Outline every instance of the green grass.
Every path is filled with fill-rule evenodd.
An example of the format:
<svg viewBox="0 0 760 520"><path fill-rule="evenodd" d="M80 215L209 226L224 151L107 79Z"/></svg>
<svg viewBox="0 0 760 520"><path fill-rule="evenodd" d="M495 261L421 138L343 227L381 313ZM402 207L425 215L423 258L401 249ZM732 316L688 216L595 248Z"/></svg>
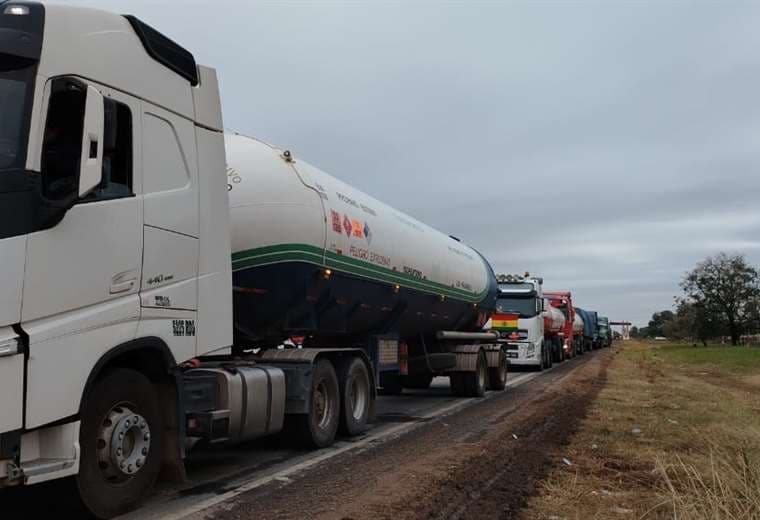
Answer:
<svg viewBox="0 0 760 520"><path fill-rule="evenodd" d="M661 361L683 365L689 365L697 367L710 368L731 372L751 372L760 370L760 348L741 346L736 347L728 346L721 346L695 347L690 344L664 342L663 344L655 343L655 349L650 351L653 357L657 358Z"/></svg>

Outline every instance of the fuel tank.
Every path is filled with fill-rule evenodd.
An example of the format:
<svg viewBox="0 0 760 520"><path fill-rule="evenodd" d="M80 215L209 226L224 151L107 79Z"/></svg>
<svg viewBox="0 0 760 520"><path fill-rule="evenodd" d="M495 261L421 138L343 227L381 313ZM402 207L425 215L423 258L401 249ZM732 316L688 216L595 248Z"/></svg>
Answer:
<svg viewBox="0 0 760 520"><path fill-rule="evenodd" d="M543 313L545 335L555 335L562 331L565 323L565 318L563 313L558 309L548 304Z"/></svg>
<svg viewBox="0 0 760 520"><path fill-rule="evenodd" d="M371 334L397 333L402 339L434 334L438 330L479 331L493 312L497 291L496 278L490 265L477 251L323 172L286 151L249 137L228 134L225 138L228 166L228 185L230 202L235 331L237 341L276 342L291 336L305 336L312 345L329 340L332 344L360 342Z"/></svg>
<svg viewBox="0 0 760 520"><path fill-rule="evenodd" d="M573 335L576 336L582 335L584 330L584 323L582 318L580 314L576 312L574 321L573 322Z"/></svg>

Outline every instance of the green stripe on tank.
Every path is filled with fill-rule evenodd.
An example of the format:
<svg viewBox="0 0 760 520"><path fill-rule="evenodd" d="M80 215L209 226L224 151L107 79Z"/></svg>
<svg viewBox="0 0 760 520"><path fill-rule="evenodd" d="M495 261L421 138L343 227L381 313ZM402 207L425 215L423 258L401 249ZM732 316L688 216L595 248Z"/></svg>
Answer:
<svg viewBox="0 0 760 520"><path fill-rule="evenodd" d="M419 278L348 256L339 254L306 244L279 244L232 253L232 265L233 271L241 270L246 268L293 261L305 262L368 279L384 282L435 294L443 295L465 301L474 302L479 302L487 295L487 288L479 293L470 292L462 289L450 287L436 282Z"/></svg>

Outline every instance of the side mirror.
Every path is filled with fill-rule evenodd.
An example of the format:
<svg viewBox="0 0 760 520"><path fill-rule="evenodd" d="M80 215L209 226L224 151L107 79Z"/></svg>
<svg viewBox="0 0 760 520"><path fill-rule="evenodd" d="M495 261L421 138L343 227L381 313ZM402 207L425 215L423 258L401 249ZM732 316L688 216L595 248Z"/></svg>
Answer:
<svg viewBox="0 0 760 520"><path fill-rule="evenodd" d="M104 128L104 102L103 97L98 90L91 86L87 86L87 91L80 172L79 177L78 195L80 198L92 192L102 181L103 144Z"/></svg>

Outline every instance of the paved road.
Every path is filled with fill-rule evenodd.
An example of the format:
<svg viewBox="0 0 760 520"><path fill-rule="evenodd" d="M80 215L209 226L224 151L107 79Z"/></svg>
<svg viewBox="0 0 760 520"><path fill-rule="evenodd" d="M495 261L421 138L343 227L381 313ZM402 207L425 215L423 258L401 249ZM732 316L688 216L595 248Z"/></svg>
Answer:
<svg viewBox="0 0 760 520"><path fill-rule="evenodd" d="M349 451L355 452L368 449L405 434L433 419L450 415L483 401L483 399L451 397L447 378L435 378L429 390L406 390L403 395L378 397L377 418L374 427L361 437L339 439L331 448L315 451L299 451L288 447L287 440L276 437L260 439L241 446L213 449L207 448L191 451L187 460L188 482L181 484L161 484L152 498L141 509L120 518L127 520L147 520L151 519L178 520L235 497L240 494L279 480L285 482L298 473ZM59 483L52 484L0 491L5 512L32 517L49 516L53 514L74 518L72 514L62 511L55 494L59 492ZM507 387L516 387L543 375L537 372L510 372ZM492 399L498 393L488 392L485 399Z"/></svg>
<svg viewBox="0 0 760 520"><path fill-rule="evenodd" d="M483 400L481 399L451 397L447 378L435 378L429 390L406 390L402 396L379 396L377 404L377 420L374 427L366 434L357 438L339 440L331 448L309 452L287 449L286 441L275 438L268 441L255 441L247 445L215 450L203 450L192 453L186 463L190 482L181 486L165 486L141 509L121 518L131 520L146 520L151 519L178 520L243 493L277 480L287 482L292 475L351 450L362 450L407 433L429 420L457 412ZM542 375L536 372L515 372L509 374L508 387L515 387ZM489 392L485 400L497 394Z"/></svg>

